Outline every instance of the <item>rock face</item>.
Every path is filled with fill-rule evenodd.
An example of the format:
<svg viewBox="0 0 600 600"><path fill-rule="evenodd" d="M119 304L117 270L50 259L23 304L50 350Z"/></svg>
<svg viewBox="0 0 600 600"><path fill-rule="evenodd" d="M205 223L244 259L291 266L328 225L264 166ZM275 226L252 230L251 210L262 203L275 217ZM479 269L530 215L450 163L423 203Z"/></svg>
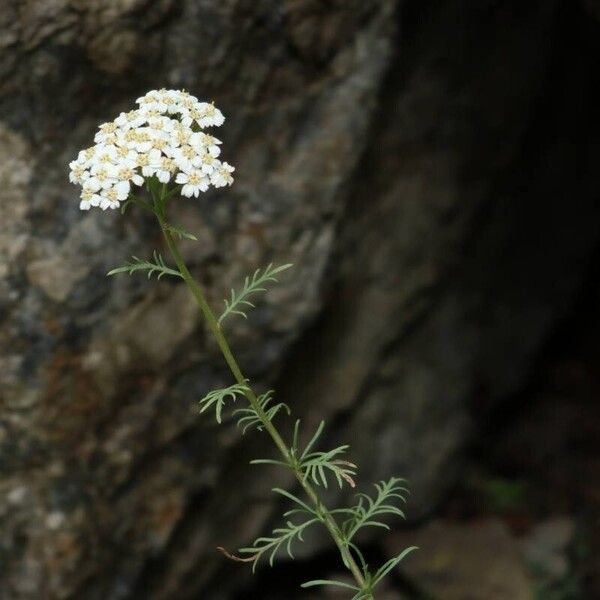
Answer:
<svg viewBox="0 0 600 600"><path fill-rule="evenodd" d="M530 600L534 595L534 586L524 564L519 545L500 521L489 520L463 526L443 521L434 521L418 532L412 532L412 538L421 550L404 567L421 588L424 596L452 600ZM400 535L398 539L390 538L390 551L394 553L405 546L406 536Z"/></svg>
<svg viewBox="0 0 600 600"><path fill-rule="evenodd" d="M231 324L230 337L251 377L273 385L308 423L324 418L336 424L329 436L348 439L368 481L396 473L411 480L413 518L428 513L460 470L459 452L468 439L473 408L497 403L521 384L545 335L570 307L600 241L597 160L594 82L599 52L594 2L520 1L268 0L181 0L29 0L0 6L0 319L0 598L155 598L228 597L214 545L242 545L272 518L267 492L279 476L247 472L246 456L263 451L256 439L241 441L233 428L218 429L193 413L194 402L209 389L229 380L215 349L206 339L193 303L181 285L133 278L105 279L104 274L132 254L146 256L160 243L155 227L144 215L82 214L77 209L76 190L67 183L66 163L91 140L97 124L115 116L149 88L178 87L215 101L229 117L221 132L226 158L237 167L235 187L219 195L177 204L175 219L202 240L183 249L216 304L249 271L268 262L293 262L297 267L246 322ZM244 574L227 569L230 589L242 587Z"/></svg>

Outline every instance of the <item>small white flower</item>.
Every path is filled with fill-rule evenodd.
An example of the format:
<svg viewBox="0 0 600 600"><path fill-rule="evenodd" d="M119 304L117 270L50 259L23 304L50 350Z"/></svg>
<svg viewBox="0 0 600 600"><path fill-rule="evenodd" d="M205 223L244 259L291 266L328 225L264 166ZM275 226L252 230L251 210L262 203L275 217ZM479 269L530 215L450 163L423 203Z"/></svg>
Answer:
<svg viewBox="0 0 600 600"><path fill-rule="evenodd" d="M113 145L99 144L96 146L96 150L90 161L90 168L94 169L112 164L117 160L117 147Z"/></svg>
<svg viewBox="0 0 600 600"><path fill-rule="evenodd" d="M80 163L86 167L86 168L90 166L92 160L95 155L97 150L97 146L93 146L83 150L81 150L78 154L76 161Z"/></svg>
<svg viewBox="0 0 600 600"><path fill-rule="evenodd" d="M91 172L91 176L84 181L84 187L93 191L105 190L111 188L117 181L112 172L113 171L112 166L99 165L97 166L92 166Z"/></svg>
<svg viewBox="0 0 600 600"><path fill-rule="evenodd" d="M118 129L118 125L114 122L108 122L100 125L99 130L94 137L94 141L99 144L100 143L106 143L108 139L113 139Z"/></svg>
<svg viewBox="0 0 600 600"><path fill-rule="evenodd" d="M91 175L84 165L78 159L69 163L70 170L69 179L71 183L77 184L81 184Z"/></svg>
<svg viewBox="0 0 600 600"><path fill-rule="evenodd" d="M161 98L161 102L165 107L165 111L170 114L174 114L179 112L179 97L173 92L164 92Z"/></svg>
<svg viewBox="0 0 600 600"><path fill-rule="evenodd" d="M151 149L167 154L171 147L170 144L170 140L168 137L160 135L151 135Z"/></svg>
<svg viewBox="0 0 600 600"><path fill-rule="evenodd" d="M121 180L116 183L112 189L114 190L116 199L120 201L125 201L128 197L130 192L131 186L129 180Z"/></svg>
<svg viewBox="0 0 600 600"><path fill-rule="evenodd" d="M126 188L128 194L131 187L130 182L138 186L142 186L144 182L143 177L136 171L137 167L137 163L132 161L128 162L123 161L115 170L116 179L118 179L121 189Z"/></svg>
<svg viewBox="0 0 600 600"><path fill-rule="evenodd" d="M136 128L144 124L145 119L139 110L133 110L126 113L122 112L114 121L121 131L126 131L133 128Z"/></svg>
<svg viewBox="0 0 600 600"><path fill-rule="evenodd" d="M80 201L79 208L82 210L88 210L92 207L91 200L92 192L84 190L81 195L81 199Z"/></svg>
<svg viewBox="0 0 600 600"><path fill-rule="evenodd" d="M153 146L153 139L150 130L147 128L139 128L134 130L135 136L133 142L133 148L138 152L142 153L150 151Z"/></svg>
<svg viewBox="0 0 600 600"><path fill-rule="evenodd" d="M156 117L152 117L147 120L147 126L151 134L159 133L167 136L174 128L174 120L170 118L162 116L158 116Z"/></svg>
<svg viewBox="0 0 600 600"><path fill-rule="evenodd" d="M212 156L209 152L204 152L201 156L201 169L204 174L209 175L221 166L221 162L217 159Z"/></svg>
<svg viewBox="0 0 600 600"><path fill-rule="evenodd" d="M198 104L198 109L201 114L201 118L197 121L201 128L212 126L221 126L224 122L225 119L221 111L212 104L202 102Z"/></svg>
<svg viewBox="0 0 600 600"><path fill-rule="evenodd" d="M139 111L142 116L147 120L154 119L160 117L167 109L167 105L162 102L158 101L153 101L141 105Z"/></svg>
<svg viewBox="0 0 600 600"><path fill-rule="evenodd" d="M179 105L180 107L180 112L188 112L196 107L198 103L198 99L194 96L188 94L184 94L180 99Z"/></svg>
<svg viewBox="0 0 600 600"><path fill-rule="evenodd" d="M134 168L137 164L138 153L134 149L128 148L126 144L119 144L116 151L117 157L116 159L119 165L128 164Z"/></svg>
<svg viewBox="0 0 600 600"><path fill-rule="evenodd" d="M178 129L173 131L170 139L171 143L174 147L185 145L190 145L194 134L191 129L187 128L183 129Z"/></svg>
<svg viewBox="0 0 600 600"><path fill-rule="evenodd" d="M128 192L123 195L123 190L118 190L115 186L104 191L101 195L100 205L99 205L102 210L111 209L117 209L120 205L120 201L126 200Z"/></svg>
<svg viewBox="0 0 600 600"><path fill-rule="evenodd" d="M135 103L142 105L147 103L151 101L154 96L154 95L158 93L156 90L152 90L143 96L138 98Z"/></svg>
<svg viewBox="0 0 600 600"><path fill-rule="evenodd" d="M187 173L179 173L176 177L176 183L183 184L182 190L181 192L183 196L190 197L198 197L201 192L205 192L209 186L209 179L199 170L195 169Z"/></svg>
<svg viewBox="0 0 600 600"><path fill-rule="evenodd" d="M223 162L218 169L215 170L211 175L211 182L214 187L218 188L228 186L233 183L233 178L231 174L234 172L235 168L227 163L228 162Z"/></svg>
<svg viewBox="0 0 600 600"><path fill-rule="evenodd" d="M215 158L219 156L221 152L219 145L223 143L220 140L203 132L194 132L191 137L190 144L196 148L197 148L200 153L204 148Z"/></svg>
<svg viewBox="0 0 600 600"><path fill-rule="evenodd" d="M137 166L141 169L141 173L143 177L150 177L154 175L154 169L151 165L150 156L146 153L139 153L137 159Z"/></svg>
<svg viewBox="0 0 600 600"><path fill-rule="evenodd" d="M171 155L179 169L184 172L187 172L195 168L201 167L201 157L193 147L189 145L185 145L171 149Z"/></svg>
<svg viewBox="0 0 600 600"><path fill-rule="evenodd" d="M161 156L157 163L154 165L155 171L156 176L161 183L168 183L171 178L171 176L177 169L176 163L173 159L166 156Z"/></svg>

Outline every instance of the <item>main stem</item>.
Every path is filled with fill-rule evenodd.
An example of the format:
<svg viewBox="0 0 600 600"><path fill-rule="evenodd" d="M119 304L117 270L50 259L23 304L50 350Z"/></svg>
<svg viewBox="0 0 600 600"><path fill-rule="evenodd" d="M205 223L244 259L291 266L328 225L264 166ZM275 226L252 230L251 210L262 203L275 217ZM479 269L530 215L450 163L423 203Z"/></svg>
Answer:
<svg viewBox="0 0 600 600"><path fill-rule="evenodd" d="M336 520L321 500L313 487L305 478L299 467L296 459L290 452L276 427L267 416L261 406L255 393L248 384L248 380L244 376L221 329L217 319L209 305L200 286L193 277L187 267L172 235L166 227L163 219L159 216L159 221L169 250L185 282L196 300L203 315L236 381L245 387L245 395L248 401L261 420L263 426L270 436L307 495L338 548L345 566L350 570L356 582L362 590L365 586L365 581L360 569L344 541L342 534Z"/></svg>

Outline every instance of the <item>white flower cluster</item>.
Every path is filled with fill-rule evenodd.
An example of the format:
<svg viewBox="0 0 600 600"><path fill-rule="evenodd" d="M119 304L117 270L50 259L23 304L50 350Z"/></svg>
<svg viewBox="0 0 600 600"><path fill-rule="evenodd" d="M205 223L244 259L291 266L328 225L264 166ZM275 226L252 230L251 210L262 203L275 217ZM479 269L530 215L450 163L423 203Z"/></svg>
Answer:
<svg viewBox="0 0 600 600"><path fill-rule="evenodd" d="M223 125L224 115L212 104L202 102L186 92L173 90L153 90L137 100L139 108L119 115L114 121L101 125L94 139L95 145L79 152L78 158L70 163L70 182L82 186L80 209L85 210L95 207L116 209L128 198L133 186L141 186L146 178L154 176L162 183L174 182L182 186L181 195L197 197L211 186L220 187L232 184L234 167L219 160L221 141L203 131L206 127Z"/></svg>

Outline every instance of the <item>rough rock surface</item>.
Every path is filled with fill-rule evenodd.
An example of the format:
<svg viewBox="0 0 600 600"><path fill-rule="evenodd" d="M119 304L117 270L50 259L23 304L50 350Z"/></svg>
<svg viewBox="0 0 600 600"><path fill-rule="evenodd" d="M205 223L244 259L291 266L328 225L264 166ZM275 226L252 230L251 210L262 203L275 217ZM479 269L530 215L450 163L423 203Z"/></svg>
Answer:
<svg viewBox="0 0 600 600"><path fill-rule="evenodd" d="M406 564L402 567L426 597L448 600L530 600L534 595L533 581L525 566L519 544L501 521L489 520L464 526L444 521L433 521L420 531L392 537L389 543L390 553L397 553L405 546L408 538L420 548Z"/></svg>
<svg viewBox="0 0 600 600"><path fill-rule="evenodd" d="M202 239L184 251L216 304L245 273L270 261L295 263L296 269L246 322L231 325L231 338L249 374L266 385L279 378L279 392L309 422L324 418L335 424L330 437L348 439L369 480L395 473L409 478L413 491L412 516L421 516L437 503L461 465L457 455L468 438L472 404L497 402L520 385L544 336L568 309L600 239L600 204L591 192L599 182L589 165L598 163L594 87L598 54L594 2L502 0L498 2L359 0L181 0L11 0L0 7L0 598L186 598L211 589L223 563L212 548L242 544L272 518L267 492L279 475L258 476L239 463L261 442L244 440L232 429L217 429L193 413L194 400L228 378L213 346L206 341L193 304L181 285L131 278L105 279L105 272L131 255L146 255L161 241L144 215L80 214L75 189L66 182L66 162L90 140L97 124L114 116L147 88L182 87L217 103L229 117L222 132L226 157L237 167L237 184L227 192L179 205L175 219ZM242 571L237 569L227 585L242 585Z"/></svg>
<svg viewBox="0 0 600 600"><path fill-rule="evenodd" d="M539 524L521 541L522 551L529 564L540 573L540 578L553 583L560 582L568 573L569 563L568 548L573 542L575 535L575 524L571 519L563 517L555 517Z"/></svg>

